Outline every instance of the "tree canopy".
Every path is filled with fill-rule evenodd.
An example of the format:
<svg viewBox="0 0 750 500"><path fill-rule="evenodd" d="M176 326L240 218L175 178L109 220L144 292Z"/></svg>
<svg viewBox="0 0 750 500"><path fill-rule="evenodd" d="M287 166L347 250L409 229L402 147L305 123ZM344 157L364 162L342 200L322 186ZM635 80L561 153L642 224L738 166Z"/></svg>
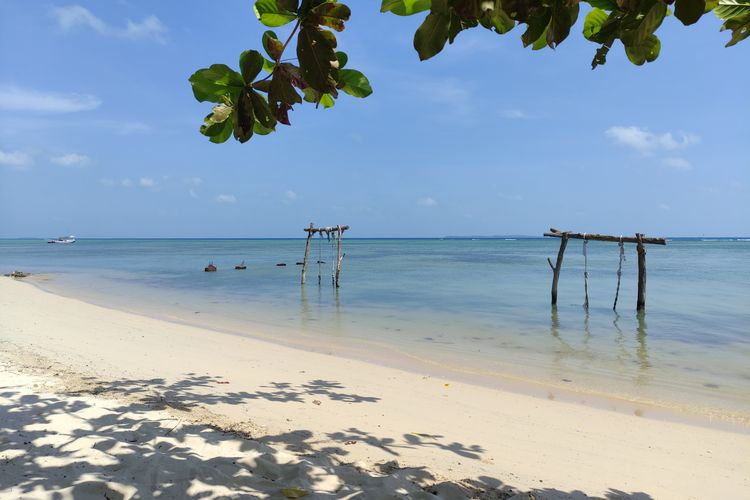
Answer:
<svg viewBox="0 0 750 500"><path fill-rule="evenodd" d="M254 11L257 18L264 26L275 28L292 24L291 31L283 40L272 30L265 31L260 42L266 55L257 50L246 50L239 55L239 72L224 64L215 64L197 71L189 78L195 99L215 104L199 130L213 143L223 143L232 136L242 144L256 135L265 135L275 131L278 123L290 126L289 113L295 104L306 102L327 108L332 107L341 92L360 98L368 97L373 91L364 73L349 67L346 53L338 50L335 32L342 32L352 13L348 6L335 0L255 0ZM616 41L620 41L629 60L636 65L653 62L659 55L661 42L655 33L667 16L673 16L685 26L698 22L705 13L712 12L724 22L721 28L732 32L727 48L750 36L750 0L381 0L380 12L404 16L427 14L414 35L414 47L421 61L437 55L463 31L479 27L502 36L521 25L525 25L521 38L523 46L537 50L556 47L566 39L579 16L581 2L591 6L583 22L583 37L597 45L592 62L592 69L606 63L607 54ZM293 43L297 57L284 56Z"/></svg>

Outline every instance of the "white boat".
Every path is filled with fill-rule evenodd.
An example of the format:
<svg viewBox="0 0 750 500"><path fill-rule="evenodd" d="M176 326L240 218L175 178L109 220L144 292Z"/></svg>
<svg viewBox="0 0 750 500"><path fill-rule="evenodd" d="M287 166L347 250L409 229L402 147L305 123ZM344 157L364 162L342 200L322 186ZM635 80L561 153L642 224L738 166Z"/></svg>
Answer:
<svg viewBox="0 0 750 500"><path fill-rule="evenodd" d="M71 244L76 242L75 236L71 235L67 236L63 236L53 239L48 240L47 244L48 243L53 244L51 243L60 244Z"/></svg>

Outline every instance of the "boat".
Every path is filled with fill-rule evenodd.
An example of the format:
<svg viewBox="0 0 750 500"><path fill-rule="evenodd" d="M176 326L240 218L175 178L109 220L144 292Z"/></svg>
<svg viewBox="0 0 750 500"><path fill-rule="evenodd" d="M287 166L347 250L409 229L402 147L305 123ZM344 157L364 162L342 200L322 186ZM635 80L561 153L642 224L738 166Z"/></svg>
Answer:
<svg viewBox="0 0 750 500"><path fill-rule="evenodd" d="M244 270L248 267L245 265L245 261L243 260L240 264L235 266L235 270Z"/></svg>
<svg viewBox="0 0 750 500"><path fill-rule="evenodd" d="M53 244L71 244L76 242L75 236L71 235L67 236L60 236L60 237L48 240L47 244L48 243Z"/></svg>

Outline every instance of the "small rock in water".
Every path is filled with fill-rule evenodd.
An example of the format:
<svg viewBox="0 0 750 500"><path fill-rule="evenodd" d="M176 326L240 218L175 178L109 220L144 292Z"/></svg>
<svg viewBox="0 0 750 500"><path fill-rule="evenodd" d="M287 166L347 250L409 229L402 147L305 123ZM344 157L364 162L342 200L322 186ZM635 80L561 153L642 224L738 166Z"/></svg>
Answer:
<svg viewBox="0 0 750 500"><path fill-rule="evenodd" d="M19 271L14 271L14 272L6 274L4 276L13 278L18 279L27 277L32 273L28 273Z"/></svg>

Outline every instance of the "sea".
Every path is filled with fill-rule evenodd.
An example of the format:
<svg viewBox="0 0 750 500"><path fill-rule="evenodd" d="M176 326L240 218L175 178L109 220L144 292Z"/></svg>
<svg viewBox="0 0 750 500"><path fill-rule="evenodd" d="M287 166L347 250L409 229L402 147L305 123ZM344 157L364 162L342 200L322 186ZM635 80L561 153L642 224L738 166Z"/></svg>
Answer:
<svg viewBox="0 0 750 500"><path fill-rule="evenodd" d="M530 393L540 397L603 407L640 416L696 419L703 423L750 428L750 238L674 238L666 246L647 245L647 296L645 312L636 313L637 259L635 244L625 244L617 309L613 310L620 259L618 243L590 241L585 257L581 240L571 240L564 256L556 308L549 303L552 274L547 258L555 262L560 240L548 238L343 239L340 287L333 286L337 242L315 237L312 242L305 286L300 281L305 239L79 239L75 244L59 245L36 239L0 239L0 272L24 271L33 273L29 281L44 290L102 306L334 355L361 359L435 377ZM584 308L584 272L588 273L589 309ZM203 272L210 262L218 272ZM247 270L233 269L243 261Z"/></svg>

